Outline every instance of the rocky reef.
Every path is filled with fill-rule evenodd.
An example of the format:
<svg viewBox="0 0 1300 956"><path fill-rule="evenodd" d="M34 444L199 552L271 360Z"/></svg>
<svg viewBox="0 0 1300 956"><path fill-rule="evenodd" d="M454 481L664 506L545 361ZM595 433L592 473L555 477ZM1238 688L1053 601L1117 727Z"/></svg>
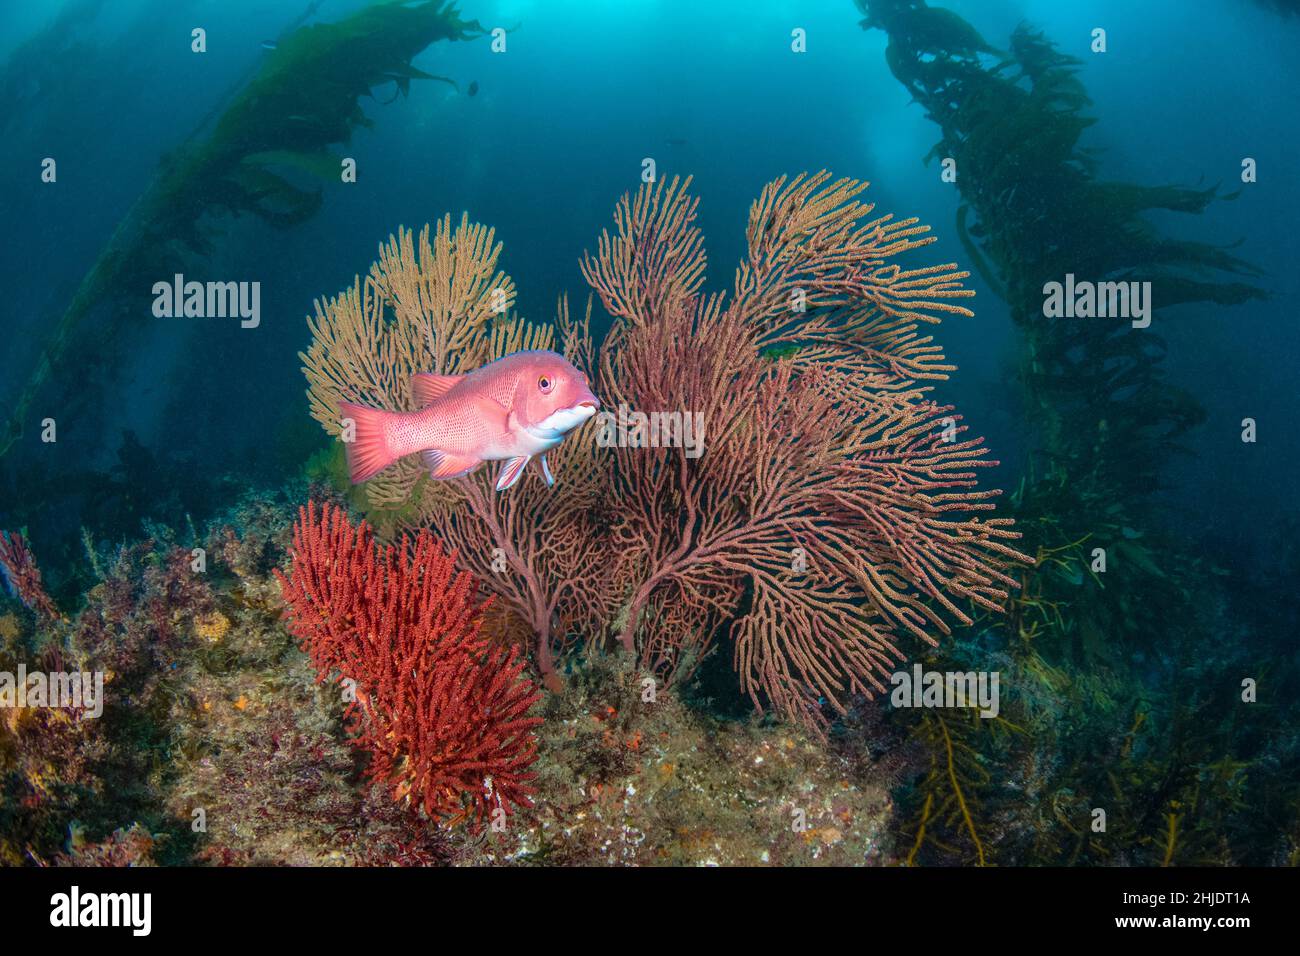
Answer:
<svg viewBox="0 0 1300 956"><path fill-rule="evenodd" d="M41 619L9 598L0 617L0 669L74 667L105 671L105 707L100 718L61 709L6 709L0 727L0 856L6 864L102 866L170 864L232 865L859 864L891 861L889 786L906 763L900 751L872 754L864 736L823 738L760 718L722 720L687 694L660 687L647 701L645 675L618 654L587 660L558 694L546 690L532 711L537 716L533 806L511 816L503 829L448 825L367 776L368 754L350 745L343 704L334 688L323 684L283 622L284 603L273 570L287 566L296 501L310 492L302 485L291 493L251 494L190 542L155 537L94 555L103 577L87 594L84 609L67 621ZM195 547L204 549L205 570L192 571Z"/></svg>

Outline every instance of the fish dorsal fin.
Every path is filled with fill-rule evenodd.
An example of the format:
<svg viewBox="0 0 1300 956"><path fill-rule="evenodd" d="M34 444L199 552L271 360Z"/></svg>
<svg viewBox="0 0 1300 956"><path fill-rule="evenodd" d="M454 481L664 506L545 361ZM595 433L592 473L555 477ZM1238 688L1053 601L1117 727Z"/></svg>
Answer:
<svg viewBox="0 0 1300 956"><path fill-rule="evenodd" d="M469 473L480 463L480 459L470 456L454 456L437 449L426 449L420 452L422 460L429 471L430 477L436 480L445 480L462 476Z"/></svg>
<svg viewBox="0 0 1300 956"><path fill-rule="evenodd" d="M532 456L520 456L505 461L498 476L495 488L499 492L507 489L514 485L523 474L526 466Z"/></svg>
<svg viewBox="0 0 1300 956"><path fill-rule="evenodd" d="M430 373L414 373L411 378L411 390L417 406L424 407L440 397L466 377L462 375L441 375Z"/></svg>

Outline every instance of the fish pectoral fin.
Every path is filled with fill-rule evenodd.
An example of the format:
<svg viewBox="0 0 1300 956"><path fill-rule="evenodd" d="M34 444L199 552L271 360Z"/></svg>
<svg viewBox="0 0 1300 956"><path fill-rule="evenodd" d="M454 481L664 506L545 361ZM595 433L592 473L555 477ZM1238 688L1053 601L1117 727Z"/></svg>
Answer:
<svg viewBox="0 0 1300 956"><path fill-rule="evenodd" d="M436 480L445 480L463 476L471 471L481 463L479 458L471 456L458 456L449 454L437 449L426 449L420 452L421 458L429 471L430 477Z"/></svg>
<svg viewBox="0 0 1300 956"><path fill-rule="evenodd" d="M545 453L538 457L538 464L544 479L548 487L553 487L555 483L554 477L551 471Z"/></svg>
<svg viewBox="0 0 1300 956"><path fill-rule="evenodd" d="M508 489L516 483L523 474L525 467L532 456L521 456L506 460L498 476L495 487L498 492Z"/></svg>
<svg viewBox="0 0 1300 956"><path fill-rule="evenodd" d="M463 379L464 375L441 375L430 373L416 373L411 376L410 382L412 394L417 406L422 408L445 394Z"/></svg>
<svg viewBox="0 0 1300 956"><path fill-rule="evenodd" d="M487 395L473 395L472 400L472 406L482 417L484 421L504 430L509 417L512 412L504 405Z"/></svg>

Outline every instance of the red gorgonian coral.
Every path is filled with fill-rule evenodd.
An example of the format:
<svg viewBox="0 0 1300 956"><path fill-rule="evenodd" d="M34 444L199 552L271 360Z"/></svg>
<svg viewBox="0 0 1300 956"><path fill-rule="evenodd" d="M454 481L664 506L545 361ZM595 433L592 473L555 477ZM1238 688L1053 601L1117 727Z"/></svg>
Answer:
<svg viewBox="0 0 1300 956"><path fill-rule="evenodd" d="M539 696L533 684L521 674L526 664L515 649L496 648L479 632L486 603L478 599L478 584L469 573L454 573L454 561L427 531L380 549L367 522L354 527L341 507L308 505L295 524L290 574L277 573L287 604L288 626L317 669L318 681L355 681L355 698L344 713L355 744L371 752L368 776L389 786L397 799L409 798L430 814L454 822L467 818L476 829L492 815L511 806L531 806L530 767L537 754L531 729L541 721L526 715Z"/></svg>
<svg viewBox="0 0 1300 956"><path fill-rule="evenodd" d="M22 534L18 532L0 532L0 573L8 583L15 596L30 609L51 620L59 618L58 610L44 588L40 571L34 560Z"/></svg>

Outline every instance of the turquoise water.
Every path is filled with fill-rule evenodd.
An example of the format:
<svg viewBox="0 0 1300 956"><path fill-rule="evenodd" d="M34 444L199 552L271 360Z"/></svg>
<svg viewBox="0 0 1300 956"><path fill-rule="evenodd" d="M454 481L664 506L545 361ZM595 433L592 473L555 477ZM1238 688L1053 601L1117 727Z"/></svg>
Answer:
<svg viewBox="0 0 1300 956"><path fill-rule="evenodd" d="M395 231L463 213L494 228L524 316L549 320L558 294L586 300L578 260L608 225L617 197L639 187L647 159L661 178L691 175L709 251L710 288L730 289L751 201L775 176L822 169L871 182L866 196L880 211L921 218L938 239L921 261L974 265L956 229L962 193L929 154L940 129L890 69L885 30L863 30L852 0L804 2L463 2L460 14L504 35L505 51L494 51L492 36L431 44L411 62L434 79L380 80L359 103L367 122L330 152L356 161L356 182L297 179L320 206L284 228L254 214L205 219L203 249L185 249L186 278L259 284L258 319L165 317L151 310L153 283L173 279L172 260L161 253L142 270L91 282L97 262L142 223L139 202L185 152L212 135L220 117L299 26L340 21L366 4L347 2L51 1L0 10L0 230L8 237L0 264L0 403L23 433L0 458L0 528L25 528L47 564L46 581L69 604L87 583L80 530L113 542L142 536L149 523L203 522L245 489L284 482L328 442L307 415L300 361L314 299L336 295L370 267L379 243ZM1217 568L1222 592L1195 595L1238 624L1262 669L1294 666L1293 650L1278 630L1294 620L1268 584L1292 566L1296 508L1295 358L1299 193L1288 165L1298 148L1292 92L1300 85L1300 19L1264 3L956 0L947 6L1001 52L1019 23L1029 22L1077 62L1093 123L1082 136L1101 180L1211 188L1226 196L1196 216L1156 210L1147 220L1168 237L1218 244L1259 271L1246 280L1263 294L1233 306L1201 301L1159 308L1152 328L1168 345L1158 366L1201 405L1200 421L1161 457L1140 508L1181 553L1202 556ZM960 371L941 387L1002 461L988 483L1013 490L1044 462L1019 379L1024 343L1006 301L975 271L973 317L946 320L937 336ZM1154 633L1145 652L1177 659L1181 633ZM1146 396L1118 406L1126 422L1156 414ZM1058 193L1044 189L1040 205L1048 221L1063 214ZM57 422L58 442L41 441L47 418ZM1067 485L1088 470L1082 459L1066 469ZM79 319L61 341L60 320L72 310ZM1257 440L1242 442L1243 420L1255 420ZM1245 159L1255 160L1256 182L1241 181ZM54 182L42 178L46 159L57 162ZM1105 30L1106 51L1094 51L1096 29ZM193 50L195 28L204 30L205 50ZM1098 425L1069 419L1066 430Z"/></svg>
<svg viewBox="0 0 1300 956"><path fill-rule="evenodd" d="M934 126L887 71L884 33L857 29L858 12L846 3L480 3L462 11L485 24L514 28L505 54L492 54L487 41L434 44L414 61L425 71L480 86L473 98L438 82L415 82L405 97L391 84L363 107L376 126L358 132L347 150L360 165L357 184L329 186L319 214L303 227L282 232L252 219L236 223L215 251L221 275L262 279L263 326L250 335L220 324L152 327L114 366L114 421L152 443L201 454L209 468L256 463L272 451L237 423L254 406L262 422L299 415L297 365L312 297L336 293L372 260L377 243L401 224L417 226L450 211L496 226L525 316L548 317L559 292L583 292L575 261L607 221L615 198L638 183L643 157L654 157L662 175L693 174L717 285L741 254L745 210L764 183L779 174L824 168L873 182L869 196L883 209L933 224L941 257L962 260L952 224L959 197L922 158L936 139ZM1203 398L1215 427L1286 406L1295 325L1278 320L1277 304L1293 296L1295 186L1280 175L1292 130L1282 121L1297 67L1291 53L1298 25L1254 4L1186 3L959 3L952 6L988 37L1004 36L1025 18L1082 60L1081 75L1101 119L1086 141L1104 150L1104 177L1163 183L1233 183L1245 154L1259 158L1261 183L1195 221L1173 223L1178 233L1242 244L1238 254L1267 270L1275 300L1221 312L1191 307L1172 311L1171 376ZM0 225L13 237L3 262L8 340L0 382L7 402L29 375L48 329L166 153L189 137L269 52L262 47L307 7L283 0L273 4L69 3L70 19L31 62L12 63L5 81L21 95L4 106L6 133ZM1017 430L999 399L1010 333L1004 307L975 276L977 318L945 326L942 339L963 371L955 391L1005 457L1017 453ZM1254 461L1225 467L1204 460L1195 480L1215 497L1283 473L1296 454L1287 429L1279 428ZM2 56L49 23L59 4L7 7ZM112 432L78 446L77 462L111 460ZM49 154L60 160L57 188L41 184L39 161ZM1088 53L1089 31L1100 24L1110 31L1107 53ZM191 53L188 33L195 24L208 29L208 53ZM312 16L335 20L358 5L327 1ZM807 30L807 54L790 52L790 30Z"/></svg>

